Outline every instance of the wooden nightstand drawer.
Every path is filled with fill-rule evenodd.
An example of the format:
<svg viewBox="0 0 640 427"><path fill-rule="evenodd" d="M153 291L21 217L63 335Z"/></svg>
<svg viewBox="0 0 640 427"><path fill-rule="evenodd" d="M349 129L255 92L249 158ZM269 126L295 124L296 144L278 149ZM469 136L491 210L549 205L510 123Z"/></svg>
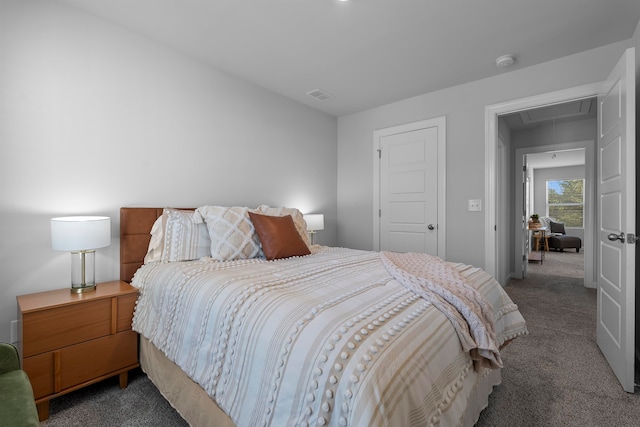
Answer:
<svg viewBox="0 0 640 427"><path fill-rule="evenodd" d="M28 374L34 393L35 399L38 399L44 396L49 395L54 393L54 364L53 353L50 352L23 359L23 368Z"/></svg>
<svg viewBox="0 0 640 427"><path fill-rule="evenodd" d="M23 340L24 358L63 347L105 336L111 333L111 324L110 320L112 308L112 303L110 299L100 299L94 301L64 307L53 308L48 310L31 313L23 318Z"/></svg>
<svg viewBox="0 0 640 427"><path fill-rule="evenodd" d="M137 364L138 360L137 342L138 334L132 331L127 331L83 343L54 352L56 393L60 392L77 385L122 369ZM59 363L55 360L59 357Z"/></svg>

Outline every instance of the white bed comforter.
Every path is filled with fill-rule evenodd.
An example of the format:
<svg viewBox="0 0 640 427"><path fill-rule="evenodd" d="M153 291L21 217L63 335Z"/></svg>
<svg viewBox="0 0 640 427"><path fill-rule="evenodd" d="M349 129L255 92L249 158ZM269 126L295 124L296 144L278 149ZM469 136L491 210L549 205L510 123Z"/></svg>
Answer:
<svg viewBox="0 0 640 427"><path fill-rule="evenodd" d="M468 399L485 370L474 370L469 354L463 351L459 338L449 320L429 303L394 280L384 267L378 253L325 247L313 249L311 256L274 261L254 260L226 262L215 262L208 259L192 262L151 264L143 266L135 275L132 284L141 290L132 328L147 338L204 389L238 426L307 426L311 425L364 426L461 425ZM524 319L498 283L480 269L458 264L451 264L492 304L498 345L527 332Z"/></svg>

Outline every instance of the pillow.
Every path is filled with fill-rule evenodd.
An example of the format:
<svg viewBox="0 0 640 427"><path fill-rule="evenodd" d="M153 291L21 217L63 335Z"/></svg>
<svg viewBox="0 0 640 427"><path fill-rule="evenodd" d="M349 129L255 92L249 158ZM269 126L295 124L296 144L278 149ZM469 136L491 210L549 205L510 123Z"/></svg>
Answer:
<svg viewBox="0 0 640 427"><path fill-rule="evenodd" d="M169 262L194 260L209 256L210 250L211 242L207 228L200 214L194 211L187 211L167 208L163 210L164 232L164 241L161 261Z"/></svg>
<svg viewBox="0 0 640 427"><path fill-rule="evenodd" d="M211 240L210 255L214 260L221 261L229 261L233 260L254 258L261 255L260 241L255 232L255 229L248 215L248 208L244 207L203 206L198 208L197 210L205 221L209 236Z"/></svg>
<svg viewBox="0 0 640 427"><path fill-rule="evenodd" d="M302 239L290 215L282 216L272 216L257 214L249 211L249 216L259 237L265 257L269 260L299 256L309 255L310 253L308 246Z"/></svg>
<svg viewBox="0 0 640 427"><path fill-rule="evenodd" d="M148 251L143 262L148 263L155 261L170 262L189 261L209 256L211 243L206 226L200 214L193 211L189 211L165 208L162 215L155 221L151 231L151 238Z"/></svg>
<svg viewBox="0 0 640 427"><path fill-rule="evenodd" d="M555 233L566 234L565 230L565 226L564 223L560 223L552 221L550 221L550 229L551 233Z"/></svg>
<svg viewBox="0 0 640 427"><path fill-rule="evenodd" d="M307 246L311 246L307 230L307 226L302 213L297 208L275 207L271 207L267 205L261 205L253 211L257 213L270 216L283 216L290 215L301 238Z"/></svg>
<svg viewBox="0 0 640 427"><path fill-rule="evenodd" d="M153 225L150 233L151 237L149 244L147 253L144 259L144 264L146 264L157 261L160 261L162 256L162 249L164 232L163 221L163 214L157 218Z"/></svg>

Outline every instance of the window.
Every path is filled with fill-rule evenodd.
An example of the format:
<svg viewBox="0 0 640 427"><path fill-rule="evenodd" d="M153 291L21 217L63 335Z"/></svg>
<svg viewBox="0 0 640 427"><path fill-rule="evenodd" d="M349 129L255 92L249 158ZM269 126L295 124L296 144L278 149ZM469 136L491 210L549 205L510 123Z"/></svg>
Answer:
<svg viewBox="0 0 640 427"><path fill-rule="evenodd" d="M566 227L584 228L584 179L566 179L564 180L547 180L547 208L548 216L564 223Z"/></svg>

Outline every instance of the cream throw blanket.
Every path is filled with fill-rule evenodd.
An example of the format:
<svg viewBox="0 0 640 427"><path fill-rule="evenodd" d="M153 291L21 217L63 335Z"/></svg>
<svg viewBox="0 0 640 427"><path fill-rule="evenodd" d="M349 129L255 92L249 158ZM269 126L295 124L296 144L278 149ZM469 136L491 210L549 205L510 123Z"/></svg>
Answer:
<svg viewBox="0 0 640 427"><path fill-rule="evenodd" d="M398 253L381 251L381 258L387 270L400 283L434 305L451 321L458 335L464 351L468 351L476 367L484 367L494 369L503 367L502 362L497 344L492 307L481 294L467 283L457 270L441 259L432 255L413 253Z"/></svg>

